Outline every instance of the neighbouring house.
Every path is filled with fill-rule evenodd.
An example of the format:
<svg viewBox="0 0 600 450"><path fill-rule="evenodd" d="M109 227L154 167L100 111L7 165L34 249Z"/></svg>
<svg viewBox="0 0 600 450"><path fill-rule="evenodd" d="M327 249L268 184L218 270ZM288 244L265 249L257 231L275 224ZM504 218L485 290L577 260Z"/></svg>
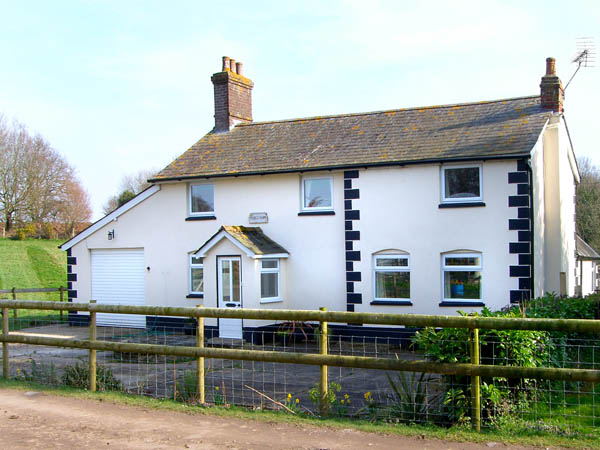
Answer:
<svg viewBox="0 0 600 450"><path fill-rule="evenodd" d="M576 281L575 294L581 296L586 296L600 291L600 255L586 242L578 235L576 235L576 250L577 254L576 271Z"/></svg>
<svg viewBox="0 0 600 450"><path fill-rule="evenodd" d="M224 56L222 71L214 74L215 128L149 181L152 186L60 247L68 252L69 299L126 304L245 308L318 309L387 313L456 314L456 310L479 311L484 305L494 309L549 292L571 295L576 292L575 188L580 179L563 112L563 89L552 58L548 58L538 95L481 102L264 122L252 122L252 81L242 74L242 64ZM219 336L238 338L245 332L271 325L265 321L226 319L206 321ZM176 318L99 315L99 324L145 327L178 322ZM72 320L86 320L82 314L74 314Z"/></svg>

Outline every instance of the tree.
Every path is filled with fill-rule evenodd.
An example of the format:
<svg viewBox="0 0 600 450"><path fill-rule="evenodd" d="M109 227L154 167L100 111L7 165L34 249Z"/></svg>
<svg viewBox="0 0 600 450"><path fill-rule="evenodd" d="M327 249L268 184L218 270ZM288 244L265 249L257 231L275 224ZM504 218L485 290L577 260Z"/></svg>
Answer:
<svg viewBox="0 0 600 450"><path fill-rule="evenodd" d="M124 175L121 180L119 188L120 193L109 198L103 208L103 213L106 215L126 203L138 194L150 186L147 180L153 177L157 173L157 169L149 169L145 170L142 170L135 174Z"/></svg>
<svg viewBox="0 0 600 450"><path fill-rule="evenodd" d="M53 229L57 222L65 220L73 230L75 217L84 221L89 220L89 215L84 212L90 209L87 195L75 177L74 170L62 156L40 135L30 135L25 126L16 121L9 125L4 117L0 115L0 212L4 221L3 236L12 229L16 223L47 231ZM75 208L79 212L74 216L66 211ZM54 234L44 232L40 234Z"/></svg>
<svg viewBox="0 0 600 450"><path fill-rule="evenodd" d="M77 225L89 221L92 215L92 210L90 204L89 196L87 192L81 185L78 180L73 178L66 183L66 188L63 193L63 197L60 203L61 207L58 214L59 220L64 226L64 235L72 237L75 235Z"/></svg>
<svg viewBox="0 0 600 450"><path fill-rule="evenodd" d="M578 165L581 177L581 181L577 188L576 215L577 219L576 228L579 235L596 250L600 250L600 169L596 166L587 158L582 158L578 160Z"/></svg>

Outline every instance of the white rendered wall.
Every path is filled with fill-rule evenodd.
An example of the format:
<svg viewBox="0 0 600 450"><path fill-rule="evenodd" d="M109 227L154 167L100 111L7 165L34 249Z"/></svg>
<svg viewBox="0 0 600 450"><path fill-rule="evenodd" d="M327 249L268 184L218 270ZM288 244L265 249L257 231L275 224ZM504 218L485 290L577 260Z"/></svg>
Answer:
<svg viewBox="0 0 600 450"><path fill-rule="evenodd" d="M534 290L533 294L535 298L541 296L545 293L546 282L545 252L545 239L546 235L545 218L545 184L544 161L544 139L542 134L532 151L531 161L532 173L533 203L533 228L534 232L533 241L533 247L534 277L533 284Z"/></svg>
<svg viewBox="0 0 600 450"><path fill-rule="evenodd" d="M290 174L214 179L216 220L188 221L187 183L163 183L161 190L72 248L72 256L78 257L75 271L79 279L72 285L78 292L77 301L88 301L90 297L90 250L102 248L143 248L146 260L146 301L147 305L194 306L203 301L206 306L216 306L216 255L242 255L243 303L246 308L316 309L321 306L338 311L346 311L346 283L343 186L343 172L322 172L334 178L334 216L300 216L300 174ZM508 208L508 196L516 194L516 184L508 184L508 173L516 170L516 161L484 161L482 175L484 207L440 209L440 165L418 165L403 167L362 169L352 188L360 188L360 199L354 201L353 208L360 210L360 220L354 223L361 236L354 249L361 251L361 261L355 263L355 271L362 271L362 281L355 283L355 291L363 294L363 305L356 305L356 311L441 314L455 314L456 310L480 310L467 307L440 307L442 291L441 253L456 250L474 250L482 253L482 301L493 310L508 304L510 290L518 288L518 279L509 277L509 265L518 265L518 256L508 252L509 242L517 242L517 231L508 231L508 219L516 217L516 208ZM259 225L267 235L285 248L290 254L288 259L281 259L282 302L260 304L259 262L246 257L240 249L227 241L222 241L209 252L204 263L205 299L186 298L189 292L189 253L197 249L224 225L250 225L247 218L251 212L267 212L269 223ZM410 253L412 306L373 306L372 256L374 252L394 248ZM106 234L111 230L115 230L115 239L109 241ZM247 322L244 326L253 326L259 322Z"/></svg>
<svg viewBox="0 0 600 450"><path fill-rule="evenodd" d="M360 210L361 218L356 228L361 231L361 239L354 247L362 252L360 263L355 263L355 270L362 271L362 282L355 284L355 291L363 294L363 304L355 307L356 311L390 312L428 314L453 314L458 310L468 311L481 309L465 307L440 307L439 303L443 300L441 253L457 250L470 250L482 253L482 301L492 309L498 309L508 304L511 289L518 289L518 279L509 277L509 266L518 264L518 255L509 254L509 242L517 242L517 231L508 231L508 219L516 217L515 208L508 208L508 196L516 194L516 184L508 184L508 173L516 170L516 161L484 162L482 175L484 207L467 207L440 209L440 165L423 165L403 167L361 170L359 179L355 181L356 187L360 188L360 200L354 200L353 208ZM410 253L411 306L369 305L374 296L373 277L373 253L386 249L397 249Z"/></svg>
<svg viewBox="0 0 600 450"><path fill-rule="evenodd" d="M553 116L544 133L544 140L545 234L545 292L554 292L560 295L560 274L565 273L566 289L566 295L575 295L575 204L574 200L576 181L578 177L577 170L574 166L572 151L564 123L558 116Z"/></svg>

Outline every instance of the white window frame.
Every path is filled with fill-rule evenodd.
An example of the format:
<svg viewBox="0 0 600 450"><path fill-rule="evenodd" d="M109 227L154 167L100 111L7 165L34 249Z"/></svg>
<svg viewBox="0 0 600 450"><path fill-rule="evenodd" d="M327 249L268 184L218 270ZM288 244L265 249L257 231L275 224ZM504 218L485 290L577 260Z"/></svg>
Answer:
<svg viewBox="0 0 600 450"><path fill-rule="evenodd" d="M203 271L202 276L203 274L203 282L205 278L204 275L204 271L203 262L201 263L195 263L193 262L193 258L202 258L196 256L192 254L193 255L189 255L189 283L188 285L190 294L197 294L204 295L204 291L195 291L191 288L193 288L192 283L193 278L192 275L192 270L195 269L202 269Z"/></svg>
<svg viewBox="0 0 600 450"><path fill-rule="evenodd" d="M301 199L300 199L302 211L333 211L334 207L333 186L333 177L324 175L322 176L311 176L301 177ZM309 207L304 205L305 199L305 181L314 180L321 180L324 179L329 180L330 190L331 206L325 206Z"/></svg>
<svg viewBox="0 0 600 450"><path fill-rule="evenodd" d="M454 252L450 253L446 253L442 254L442 266L441 264L442 274L441 280L442 286L442 297L443 301L448 303L457 302L463 303L466 302L479 303L483 302L483 258L481 253L471 252L469 253ZM466 299L446 298L445 293L445 273L450 271L455 272L481 272L480 287L480 299ZM474 265L456 266L446 266L445 262L447 257L454 258L479 258L480 265L476 266Z"/></svg>
<svg viewBox="0 0 600 450"><path fill-rule="evenodd" d="M269 303L278 302L282 301L281 296L281 283L280 274L281 262L279 258L264 258L259 260L260 268L260 284L259 282L260 290L260 303ZM262 274L271 274L276 272L277 276L277 292L279 294L275 297L262 297ZM262 263L266 261L273 262L273 261L277 263L277 268L264 268Z"/></svg>
<svg viewBox="0 0 600 450"><path fill-rule="evenodd" d="M190 183L188 186L188 212L189 216L199 216L197 217L206 216L215 216L215 190L214 183L207 182L205 183ZM194 186L200 186L202 185L208 185L212 186L213 198L213 210L204 212L192 212L192 190Z"/></svg>
<svg viewBox="0 0 600 450"><path fill-rule="evenodd" d="M462 203L483 202L483 175L482 164L467 164L463 165L441 165L441 199L442 203ZM446 177L446 170L457 169L466 169L469 168L479 168L479 197L473 197L448 198L446 194L446 185L445 181Z"/></svg>
<svg viewBox="0 0 600 450"><path fill-rule="evenodd" d="M392 302L403 301L410 301L412 293L409 286L409 297L405 298L384 298L377 297L377 272L408 272L410 278L410 256L407 254L380 254L378 255L374 255L373 262L373 297L375 301L381 301L383 302L388 301ZM407 259L407 266L395 266L377 267L377 261L381 259Z"/></svg>

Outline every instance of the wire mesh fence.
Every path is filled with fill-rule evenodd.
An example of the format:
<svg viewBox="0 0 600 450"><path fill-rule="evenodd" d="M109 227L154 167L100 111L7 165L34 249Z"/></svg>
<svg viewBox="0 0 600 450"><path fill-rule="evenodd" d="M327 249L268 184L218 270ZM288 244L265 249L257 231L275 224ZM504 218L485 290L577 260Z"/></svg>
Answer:
<svg viewBox="0 0 600 450"><path fill-rule="evenodd" d="M429 423L445 426L471 423L471 377L464 375L393 371L329 366L328 413L335 416L408 423ZM600 387L590 382L488 377L481 377L481 420L484 427L508 426L564 434L598 434L597 428L600 423ZM307 415L320 415L320 367L316 365L208 358L204 358L206 403L216 405L234 405L257 409L280 409ZM198 404L197 358L118 351L99 351L97 355L97 383L99 390L112 390ZM496 366L523 366L523 351L530 348L536 366L600 370L600 337L587 333L509 331L517 335L509 339L501 331L485 330L479 343L481 364ZM413 336L402 328L392 331L387 327L385 336L370 336L332 325L329 332L328 353L332 355L414 361L469 362L471 342L468 329L433 330L437 341L424 345L425 331ZM89 350L10 343L10 377L50 385L68 385L86 389L89 385ZM319 354L319 323L304 324L306 331L290 333L286 321L269 329L245 333L243 340L222 338L207 334L203 345L208 348L267 351L287 353ZM182 347L196 347L196 338L192 328L157 326L145 329L98 326L96 339L100 341ZM89 327L75 326L56 312L21 310L18 319L9 318L10 335L45 336L84 340L89 339Z"/></svg>

